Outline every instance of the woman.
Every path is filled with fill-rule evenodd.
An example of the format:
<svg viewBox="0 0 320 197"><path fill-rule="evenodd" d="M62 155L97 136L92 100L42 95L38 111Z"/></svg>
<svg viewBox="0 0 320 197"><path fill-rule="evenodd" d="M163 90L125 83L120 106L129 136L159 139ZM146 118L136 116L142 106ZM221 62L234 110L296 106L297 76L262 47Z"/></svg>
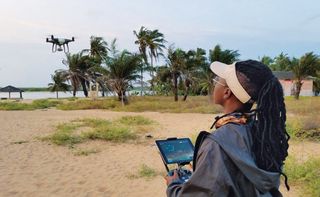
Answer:
<svg viewBox="0 0 320 197"><path fill-rule="evenodd" d="M217 75L213 96L214 102L222 106L224 110L225 115L216 118L215 126L217 130L206 136L204 140L198 138L196 143L201 145L195 148L194 172L188 182L184 183L180 181L176 171L173 176L166 177L168 187L167 192L167 196L215 196L219 197L230 196L247 196L251 197L261 196L265 197L274 196L282 196L278 190L280 182L280 174L285 176L285 183L288 190L287 179L282 171L284 161L288 154L288 144L289 136L285 129L286 113L283 95L283 91L280 83L274 76L269 68L260 62L252 60L248 60L228 65L218 62L213 62L210 67L213 73ZM254 103L256 103L256 109L250 111Z"/></svg>

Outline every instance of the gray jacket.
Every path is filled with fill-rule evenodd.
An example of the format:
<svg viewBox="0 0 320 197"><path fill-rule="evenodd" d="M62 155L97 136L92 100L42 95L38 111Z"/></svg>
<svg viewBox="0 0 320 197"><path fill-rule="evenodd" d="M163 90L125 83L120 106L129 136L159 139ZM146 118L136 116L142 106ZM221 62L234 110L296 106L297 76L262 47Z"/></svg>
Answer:
<svg viewBox="0 0 320 197"><path fill-rule="evenodd" d="M196 161L196 168L188 182L184 183L178 180L174 180L167 188L167 196L173 197L178 196L203 197L201 196L230 197L262 197L281 196L281 193L277 191L280 183L280 174L259 169L255 163L253 155L251 151L252 139L249 125L240 125L233 123L228 123L209 135L203 142L199 150ZM271 195L270 190L275 192L276 194Z"/></svg>

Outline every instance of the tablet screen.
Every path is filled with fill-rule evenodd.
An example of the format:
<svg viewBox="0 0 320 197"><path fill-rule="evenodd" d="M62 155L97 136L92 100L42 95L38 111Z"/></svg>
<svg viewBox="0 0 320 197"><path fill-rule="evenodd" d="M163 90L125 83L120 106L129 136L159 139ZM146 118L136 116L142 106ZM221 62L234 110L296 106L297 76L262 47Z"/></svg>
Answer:
<svg viewBox="0 0 320 197"><path fill-rule="evenodd" d="M156 140L156 143L159 149L162 156L167 164L180 163L190 162L193 160L194 148L189 138L183 138L179 139L161 140Z"/></svg>

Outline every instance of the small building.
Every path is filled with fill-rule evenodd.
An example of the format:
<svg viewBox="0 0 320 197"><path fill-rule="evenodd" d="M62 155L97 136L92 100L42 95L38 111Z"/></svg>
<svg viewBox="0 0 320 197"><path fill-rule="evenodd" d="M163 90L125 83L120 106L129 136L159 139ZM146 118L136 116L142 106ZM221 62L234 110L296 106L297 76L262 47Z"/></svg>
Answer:
<svg viewBox="0 0 320 197"><path fill-rule="evenodd" d="M273 74L277 77L281 84L283 88L284 94L284 96L290 96L294 94L295 87L294 80L294 76L293 72L289 71L273 71ZM303 83L301 88L300 95L301 96L314 96L313 87L313 81L312 79L307 77L308 78L303 79L302 82Z"/></svg>
<svg viewBox="0 0 320 197"><path fill-rule="evenodd" d="M19 92L20 94L20 99L23 99L22 95L22 91L23 93L24 91L18 88L14 87L10 85L2 88L0 88L0 92L8 92L9 94L9 99L11 99L11 92Z"/></svg>

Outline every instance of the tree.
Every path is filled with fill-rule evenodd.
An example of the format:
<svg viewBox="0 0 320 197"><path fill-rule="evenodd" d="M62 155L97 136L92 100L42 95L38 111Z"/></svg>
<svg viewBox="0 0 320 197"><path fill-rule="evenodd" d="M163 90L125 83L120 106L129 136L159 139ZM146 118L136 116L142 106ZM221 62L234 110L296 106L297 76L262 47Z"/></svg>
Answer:
<svg viewBox="0 0 320 197"><path fill-rule="evenodd" d="M273 64L274 61L275 60L268 56L264 56L260 59L260 63L261 62L269 67Z"/></svg>
<svg viewBox="0 0 320 197"><path fill-rule="evenodd" d="M53 75L51 75L51 80L52 78L53 83L49 83L48 86L49 86L49 90L52 92L56 92L56 97L58 100L58 92L61 91L65 92L68 91L69 87L69 85L65 83L64 84L65 80L60 72L55 72L55 74Z"/></svg>
<svg viewBox="0 0 320 197"><path fill-rule="evenodd" d="M295 79L294 97L297 99L299 99L301 88L303 84L302 80L308 76L311 75L311 76L316 74L316 71L319 70L320 63L319 56L318 56L312 52L309 52L304 55L299 59L293 58L291 62L291 67L290 67L293 73L294 73Z"/></svg>
<svg viewBox="0 0 320 197"><path fill-rule="evenodd" d="M195 50L189 50L185 55L185 67L183 67L181 71L182 73L182 80L184 81L184 85L185 89L184 94L183 101L186 101L188 95L191 88L191 86L196 85L194 84L198 81L197 78L197 73L201 68L203 66L207 65L206 58L206 52L204 49L198 48Z"/></svg>
<svg viewBox="0 0 320 197"><path fill-rule="evenodd" d="M163 49L165 48L164 43L166 42L164 38L164 35L156 29L157 30L149 30L143 26L142 25L139 31L140 32L133 31L134 35L138 38L135 42L135 44L139 45L139 51L143 58L145 64L142 64L140 70L141 91L141 95L142 95L143 87L143 71L145 70L149 70L152 78L154 78L154 74L153 61L157 61L159 57L159 56L163 56ZM150 65L147 58L150 57L151 63L150 61ZM153 87L153 84L151 84L151 87Z"/></svg>
<svg viewBox="0 0 320 197"><path fill-rule="evenodd" d="M105 85L104 81L104 77L95 71L95 70L99 70L99 66L100 68L103 60L107 57L110 50L108 47L108 43L101 37L91 36L90 39L90 49L84 50L84 52L89 52L89 56L87 56L87 63L91 65L88 69L88 73L92 79L92 81L97 83L100 85L103 97L105 96L105 92L107 88Z"/></svg>
<svg viewBox="0 0 320 197"><path fill-rule="evenodd" d="M149 31L149 35L150 39L147 39L147 42L149 50L149 55L151 62L150 66L151 66L151 76L153 79L154 75L154 69L153 62L154 60L157 61L159 57L159 56L163 56L163 49L165 48L164 43L167 41L164 39L164 35L156 29L156 30ZM153 84L151 84L151 87L153 87Z"/></svg>
<svg viewBox="0 0 320 197"><path fill-rule="evenodd" d="M227 50L229 49L222 50L220 46L221 45L216 45L213 50L209 50L209 58L210 62L218 61L222 62L226 64L231 64L236 61L237 61L240 55L237 50ZM201 66L200 76L200 84L202 88L202 92L207 92L209 96L211 96L213 88L213 83L212 79L214 78L214 73L210 71L210 64L205 64Z"/></svg>
<svg viewBox="0 0 320 197"><path fill-rule="evenodd" d="M155 78L152 79L155 85L154 88L157 94L164 95L168 96L170 91L172 91L172 83L171 79L172 75L171 74L168 66L166 65L162 66L160 66L156 68L156 73Z"/></svg>
<svg viewBox="0 0 320 197"><path fill-rule="evenodd" d="M181 49L174 49L173 45L171 45L168 50L168 54L166 59L167 63L167 68L170 75L169 75L172 82L172 89L174 96L174 101L178 101L178 82L179 78L181 78L182 71L185 66L185 58L186 52Z"/></svg>
<svg viewBox="0 0 320 197"><path fill-rule="evenodd" d="M315 94L315 96L318 96L320 92L320 68L316 73L315 77L313 77L313 90Z"/></svg>
<svg viewBox="0 0 320 197"><path fill-rule="evenodd" d="M140 95L142 96L144 90L142 89L144 88L143 81L143 74L144 70L148 67L148 59L147 55L148 39L150 39L148 34L148 30L143 26L142 25L138 33L134 30L133 32L137 39L135 42L135 44L139 45L139 51L143 58L144 62L144 64L141 64L140 71L140 78L141 86Z"/></svg>
<svg viewBox="0 0 320 197"><path fill-rule="evenodd" d="M109 50L107 42L101 37L91 36L90 39L90 56L94 57L97 61L101 63L103 58L107 56Z"/></svg>
<svg viewBox="0 0 320 197"><path fill-rule="evenodd" d="M121 51L123 52L114 52L112 56L107 58L105 64L106 64L105 73L107 73L106 77L108 82L107 82L111 89L116 92L118 96L118 100L122 102L123 104L127 104L128 100L126 96L126 92L130 86L132 82L138 78L139 77L138 72L142 62L141 56L136 54L133 54L125 50Z"/></svg>
<svg viewBox="0 0 320 197"><path fill-rule="evenodd" d="M76 93L80 85L81 85L85 96L88 97L88 93L87 88L89 86L90 76L88 73L88 69L92 66L92 62L89 58L88 56L84 56L82 52L75 54L66 53L66 59L65 59L61 62L69 68L67 70L61 69L56 72L60 72L64 79L70 81L73 88L73 96L76 96Z"/></svg>
<svg viewBox="0 0 320 197"><path fill-rule="evenodd" d="M287 54L284 54L282 51L281 54L279 56L275 57L273 63L269 66L271 70L276 71L289 71L290 69L291 61Z"/></svg>

